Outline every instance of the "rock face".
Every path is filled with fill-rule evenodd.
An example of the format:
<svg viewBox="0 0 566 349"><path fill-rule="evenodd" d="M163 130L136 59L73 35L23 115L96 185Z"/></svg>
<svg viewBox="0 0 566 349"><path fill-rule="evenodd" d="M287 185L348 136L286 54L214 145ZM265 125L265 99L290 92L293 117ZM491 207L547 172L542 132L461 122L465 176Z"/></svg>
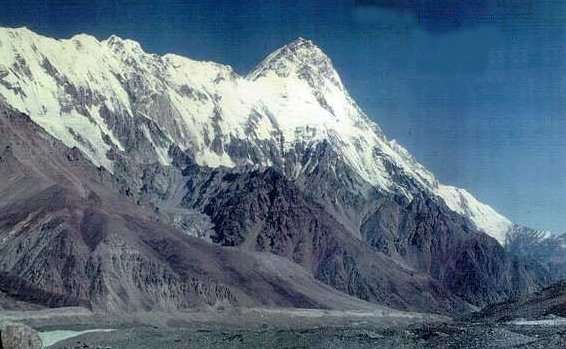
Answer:
<svg viewBox="0 0 566 349"><path fill-rule="evenodd" d="M471 314L468 318L478 320L501 321L507 321L520 319L533 320L555 316L566 317L566 283L560 282L533 293L520 297L510 299L500 303L491 305L479 312Z"/></svg>
<svg viewBox="0 0 566 349"><path fill-rule="evenodd" d="M340 223L319 204L274 169L241 171L225 170L203 170L196 166L188 166L184 173L188 180L188 192L183 201L183 205L200 211L209 216L214 226L213 242L226 246L236 246L244 250L268 251L285 257L312 271L317 278L342 291L366 300L383 303L397 308L427 310L440 309L465 310L466 304L483 305L502 300L518 292L525 293L536 289L546 276L544 272L533 270L519 259L507 254L503 247L486 235L479 234L467 220L452 212L440 202L426 198L415 199L408 203L388 197L376 198L361 227L361 237L351 236ZM414 276L413 280L406 279L407 272Z"/></svg>
<svg viewBox="0 0 566 349"><path fill-rule="evenodd" d="M0 324L0 349L42 349L43 345L41 339L35 330L24 324L7 322Z"/></svg>
<svg viewBox="0 0 566 349"><path fill-rule="evenodd" d="M539 268L542 272L546 272L554 281L558 281L566 279L566 243L566 234L557 235L520 226L515 226L507 237L505 247L509 253Z"/></svg>
<svg viewBox="0 0 566 349"><path fill-rule="evenodd" d="M396 259L404 261L414 268L435 278L448 289L460 297L473 304L480 306L499 301L517 293L528 293L538 289L539 285L549 280L549 272L532 268L532 264L524 261L518 257L507 253L503 247L492 239L475 231L465 218L453 213L442 203L426 197L415 198L410 204L384 198L376 201L375 209L364 223L361 229L362 235L371 246Z"/></svg>
<svg viewBox="0 0 566 349"><path fill-rule="evenodd" d="M284 257L300 265L322 281L341 291L362 299L383 304L401 309L434 312L462 311L470 307L467 303L454 296L436 280L424 273L419 272L373 249L361 240L354 238L319 204L305 196L295 185L274 169L244 171L218 170L203 170L196 166L190 166L184 172L188 179L188 193L183 200L183 205L200 210L210 218L215 227L212 241L223 246L237 246L240 250L265 251Z"/></svg>

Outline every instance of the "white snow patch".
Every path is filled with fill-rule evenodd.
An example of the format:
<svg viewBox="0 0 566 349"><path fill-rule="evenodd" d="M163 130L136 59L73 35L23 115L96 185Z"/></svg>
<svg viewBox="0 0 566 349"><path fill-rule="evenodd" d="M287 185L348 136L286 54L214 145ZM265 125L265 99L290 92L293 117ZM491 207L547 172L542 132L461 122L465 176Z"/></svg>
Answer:
<svg viewBox="0 0 566 349"><path fill-rule="evenodd" d="M58 116L51 114L37 117L37 116L31 118L50 134L56 134L58 139L62 141L66 146L79 148L84 154L88 156L95 165L104 167L111 171L113 170L113 162L107 158L106 153L110 150L110 146L104 141L102 132L99 126L84 116L74 113L69 114L62 114Z"/></svg>
<svg viewBox="0 0 566 349"><path fill-rule="evenodd" d="M155 151L158 157L159 162L162 164L167 166L171 164L171 160L168 154L168 147L167 147L163 145L157 145L155 142L147 125L144 124L142 127L142 130L146 138L150 143Z"/></svg>

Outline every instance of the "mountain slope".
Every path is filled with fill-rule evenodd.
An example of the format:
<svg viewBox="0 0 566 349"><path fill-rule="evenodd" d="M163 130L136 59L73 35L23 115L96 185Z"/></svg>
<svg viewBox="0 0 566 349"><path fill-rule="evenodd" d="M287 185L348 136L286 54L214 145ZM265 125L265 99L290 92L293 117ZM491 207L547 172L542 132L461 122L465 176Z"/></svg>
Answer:
<svg viewBox="0 0 566 349"><path fill-rule="evenodd" d="M465 310L466 306L461 300L479 306L504 299L518 292L524 293L535 290L545 274L537 274L509 254L494 240L474 230L466 220L430 198L415 198L408 204L384 196L374 201L375 206L361 228L362 235L360 239L355 238L320 205L310 198L299 188L274 169L203 170L196 166L189 166L184 171L187 181L187 193L181 205L197 210L210 217L213 227L212 241L223 246L237 246L243 250L268 251L285 257L312 271L317 278L338 289L358 297L402 309L409 307L422 311L449 308L453 311ZM457 295L459 299L452 299L449 294Z"/></svg>
<svg viewBox="0 0 566 349"><path fill-rule="evenodd" d="M312 273L315 277L339 290L362 299L387 305L399 309L432 312L460 312L470 308L469 304L455 296L438 281L405 265L402 261L396 261L373 249L362 241L352 238L338 222L319 205L307 197L292 183L274 169L256 170L203 170L197 166L188 166L184 172L188 179L188 191L182 202L184 206L197 209L209 216L214 226L214 233L211 237L212 241L223 246L235 246L244 251L264 251L279 255L293 261Z"/></svg>
<svg viewBox="0 0 566 349"><path fill-rule="evenodd" d="M238 76L230 67L208 62L199 62L175 55L158 56L145 53L138 43L114 37L101 41L86 35L79 35L67 40L56 40L43 37L24 29L0 29L0 96L11 106L27 114L47 131L68 146L76 146L94 163L115 172L114 152L123 152L136 162L170 164L169 148L176 147L188 152L198 164L212 167L223 166L231 167L252 164L279 168L291 178L301 177L317 162L317 158L301 158L325 142L337 157L341 166L359 178L353 190L366 193L374 188L383 193L398 193L410 199L419 191L442 199L450 209L469 218L477 227L502 242L511 223L488 206L482 204L462 189L442 185L405 150L394 141L389 141L356 104L345 89L329 58L309 40L300 39L272 53L247 76Z"/></svg>
<svg viewBox="0 0 566 349"><path fill-rule="evenodd" d="M355 308L375 308L375 306L339 292L317 281L301 267L275 255L241 251L212 245L161 222L155 212L142 205L136 205L125 196L120 195L114 177L103 169L97 169L76 149L68 148L45 133L26 116L4 107L0 105L0 173L2 177L0 207L0 292L15 299L48 306L83 305L106 311L133 311L145 309L178 309L222 303L245 306L270 306L350 309Z"/></svg>
<svg viewBox="0 0 566 349"><path fill-rule="evenodd" d="M540 231L515 225L507 236L505 247L509 253L516 256L537 266L551 275L555 281L565 280L566 276L566 259L564 258L566 250L566 234L552 234L548 232Z"/></svg>
<svg viewBox="0 0 566 349"><path fill-rule="evenodd" d="M554 284L539 291L522 297L513 298L503 302L489 306L479 312L470 314L467 318L477 320L504 321L525 319L530 320L539 320L545 318L552 319L552 316L566 317L566 283L563 282Z"/></svg>

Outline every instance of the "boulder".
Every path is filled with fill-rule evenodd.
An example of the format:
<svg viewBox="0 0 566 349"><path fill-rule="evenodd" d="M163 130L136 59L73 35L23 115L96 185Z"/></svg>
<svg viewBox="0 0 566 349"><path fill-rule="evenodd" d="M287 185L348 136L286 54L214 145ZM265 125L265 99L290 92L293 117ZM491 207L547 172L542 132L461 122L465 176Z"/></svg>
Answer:
<svg viewBox="0 0 566 349"><path fill-rule="evenodd" d="M0 349L39 349L43 348L42 340L34 329L24 324L20 323L5 322L5 323L0 324Z"/></svg>

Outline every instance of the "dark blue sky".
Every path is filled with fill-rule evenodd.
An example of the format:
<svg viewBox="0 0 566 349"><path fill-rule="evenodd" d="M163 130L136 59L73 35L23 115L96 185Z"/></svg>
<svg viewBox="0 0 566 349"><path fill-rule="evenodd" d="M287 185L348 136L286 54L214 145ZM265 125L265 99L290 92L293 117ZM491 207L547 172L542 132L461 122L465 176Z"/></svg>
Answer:
<svg viewBox="0 0 566 349"><path fill-rule="evenodd" d="M444 182L463 187L516 222L553 231L566 231L566 2L561 0L380 0L342 1L338 0L276 1L251 0L183 1L176 0L146 1L0 0L0 26L26 26L35 31L55 37L68 37L81 31L103 39L113 34L138 40L147 51L157 53L173 52L198 59L211 60L232 65L238 72L245 73L271 51L300 36L312 39L328 53L354 97L362 107L383 129L389 137L397 139Z"/></svg>

